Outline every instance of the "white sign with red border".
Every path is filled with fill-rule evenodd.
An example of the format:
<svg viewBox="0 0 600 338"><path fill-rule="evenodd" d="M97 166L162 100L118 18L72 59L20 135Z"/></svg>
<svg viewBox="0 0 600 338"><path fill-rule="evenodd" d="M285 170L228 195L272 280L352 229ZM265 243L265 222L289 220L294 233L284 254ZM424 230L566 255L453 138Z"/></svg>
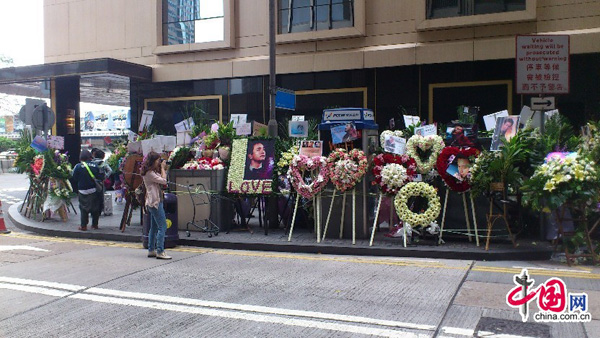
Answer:
<svg viewBox="0 0 600 338"><path fill-rule="evenodd" d="M516 92L519 94L569 94L569 35L523 35L516 37Z"/></svg>

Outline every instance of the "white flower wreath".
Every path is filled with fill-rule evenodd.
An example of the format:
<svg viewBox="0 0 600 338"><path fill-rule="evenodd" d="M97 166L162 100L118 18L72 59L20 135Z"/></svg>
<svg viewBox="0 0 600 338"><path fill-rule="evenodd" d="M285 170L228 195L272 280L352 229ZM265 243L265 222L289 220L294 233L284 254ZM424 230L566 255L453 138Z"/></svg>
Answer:
<svg viewBox="0 0 600 338"><path fill-rule="evenodd" d="M414 227L419 226L426 227L437 218L441 210L441 206L440 199L434 187L426 183L420 182L410 182L400 189L399 193L395 196L394 204L398 215L401 220L409 223ZM415 196L421 196L427 198L428 202L428 208L422 213L418 214L410 210L408 206L408 199Z"/></svg>
<svg viewBox="0 0 600 338"><path fill-rule="evenodd" d="M445 146L443 139L437 135L420 136L419 134L411 136L406 145L406 154L414 159L417 165L417 172L421 174L427 174L434 168L439 154ZM418 148L424 151L431 150L431 152L427 159L423 162L416 149Z"/></svg>
<svg viewBox="0 0 600 338"><path fill-rule="evenodd" d="M396 163L387 163L381 171L381 181L388 187L392 189L398 189L404 185L408 179L407 169L401 165Z"/></svg>

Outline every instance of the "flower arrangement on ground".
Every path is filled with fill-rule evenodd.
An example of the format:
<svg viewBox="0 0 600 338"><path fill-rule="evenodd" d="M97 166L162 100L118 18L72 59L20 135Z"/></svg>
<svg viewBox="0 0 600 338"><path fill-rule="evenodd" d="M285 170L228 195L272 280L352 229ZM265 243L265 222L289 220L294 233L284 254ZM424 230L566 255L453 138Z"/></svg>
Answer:
<svg viewBox="0 0 600 338"><path fill-rule="evenodd" d="M417 172L421 174L427 174L434 169L438 156L444 147L445 145L443 139L437 135L419 136L421 135L413 135L408 139L406 146L406 154L415 160L417 167Z"/></svg>
<svg viewBox="0 0 600 338"><path fill-rule="evenodd" d="M471 178L470 165L475 163L476 159L480 152L478 149L470 147L464 148L450 146L444 148L438 157L436 164L436 169L447 187L456 192L464 192L470 190L471 186L470 184ZM455 167L456 172L450 175L448 168L451 166Z"/></svg>
<svg viewBox="0 0 600 338"><path fill-rule="evenodd" d="M408 182L412 182L417 174L417 166L414 159L406 155L384 154L379 154L373 158L374 166L372 170L374 177L372 184L378 186L382 193L391 195L395 195L399 190L403 186Z"/></svg>
<svg viewBox="0 0 600 338"><path fill-rule="evenodd" d="M293 159L290 166L288 174L292 185L299 195L307 199L310 199L319 193L326 185L329 179L329 174L327 158L321 156L317 156L310 158L304 155L296 155ZM305 174L309 174L309 180L305 179Z"/></svg>
<svg viewBox="0 0 600 338"><path fill-rule="evenodd" d="M171 169L178 169L182 167L189 161L193 158L193 153L190 147L184 146L177 146L170 154L168 159L171 163Z"/></svg>
<svg viewBox="0 0 600 338"><path fill-rule="evenodd" d="M598 193L600 186L600 178L596 166L594 162L576 153L572 153L572 155L563 158L557 157L549 157L546 162L540 165L535 171L533 175L524 185L522 189L524 193L523 200L535 210L542 210L546 212L557 209L565 203L587 205L596 208L598 201ZM542 203L543 200L547 201L544 208Z"/></svg>
<svg viewBox="0 0 600 338"><path fill-rule="evenodd" d="M225 168L224 163L220 158L214 158L202 157L197 159L193 159L184 164L181 169L188 170L222 170Z"/></svg>
<svg viewBox="0 0 600 338"><path fill-rule="evenodd" d="M440 199L435 188L427 183L421 182L410 182L401 188L394 200L394 205L400 219L406 223L408 223L413 227L419 226L423 227L428 226L438 217L441 210L441 206ZM408 204L409 198L418 196L425 197L428 201L428 208L421 213L416 213L410 210Z"/></svg>
<svg viewBox="0 0 600 338"><path fill-rule="evenodd" d="M353 149L349 152L342 148L335 148L330 154L327 159L329 175L330 180L335 186L337 190L344 192L353 188L363 178L366 173L368 165L367 158L362 150L358 149Z"/></svg>

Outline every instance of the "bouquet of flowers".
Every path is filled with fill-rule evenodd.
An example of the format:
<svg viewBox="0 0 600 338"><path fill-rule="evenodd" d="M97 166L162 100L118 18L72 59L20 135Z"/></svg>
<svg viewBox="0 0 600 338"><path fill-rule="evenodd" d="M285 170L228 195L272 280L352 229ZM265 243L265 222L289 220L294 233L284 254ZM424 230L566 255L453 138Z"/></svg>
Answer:
<svg viewBox="0 0 600 338"><path fill-rule="evenodd" d="M198 159L193 159L189 161L183 165L182 169L189 170L222 170L225 168L222 160L218 158L202 157Z"/></svg>
<svg viewBox="0 0 600 338"><path fill-rule="evenodd" d="M535 171L533 175L524 185L522 189L524 193L523 200L535 210L541 210L545 212L549 212L558 208L565 203L584 203L595 208L598 201L598 191L600 191L600 178L594 162L573 152L571 155L563 158L559 157L548 157L546 162L540 165ZM541 206L544 199L546 202L546 207Z"/></svg>
<svg viewBox="0 0 600 338"><path fill-rule="evenodd" d="M282 153L280 158L278 162L277 163L277 170L280 175L288 174L287 173L290 165L294 157L295 156L299 154L299 146L295 145L291 147L289 151L285 152Z"/></svg>
<svg viewBox="0 0 600 338"><path fill-rule="evenodd" d="M417 174L417 166L414 159L406 155L386 154L378 154L373 160L374 166L372 170L374 177L372 184L378 186L383 193L394 195L398 192L401 187L407 183L412 181Z"/></svg>
<svg viewBox="0 0 600 338"><path fill-rule="evenodd" d="M185 165L193 156L189 147L181 146L177 146L170 154L168 160L170 162L173 169L178 169Z"/></svg>

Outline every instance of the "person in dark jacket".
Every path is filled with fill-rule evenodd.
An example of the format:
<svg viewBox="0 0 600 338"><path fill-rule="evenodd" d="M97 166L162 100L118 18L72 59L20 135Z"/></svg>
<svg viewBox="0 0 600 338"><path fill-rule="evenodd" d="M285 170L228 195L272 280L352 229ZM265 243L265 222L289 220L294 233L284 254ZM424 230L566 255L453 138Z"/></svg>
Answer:
<svg viewBox="0 0 600 338"><path fill-rule="evenodd" d="M102 210L101 208L103 195L97 191L95 180L104 180L104 173L100 172L96 164L92 163L92 154L87 150L82 150L80 156L80 162L74 168L72 174L73 181L77 183L81 223L78 229L81 231L86 231L90 213L92 216L92 229L98 229L99 216Z"/></svg>

